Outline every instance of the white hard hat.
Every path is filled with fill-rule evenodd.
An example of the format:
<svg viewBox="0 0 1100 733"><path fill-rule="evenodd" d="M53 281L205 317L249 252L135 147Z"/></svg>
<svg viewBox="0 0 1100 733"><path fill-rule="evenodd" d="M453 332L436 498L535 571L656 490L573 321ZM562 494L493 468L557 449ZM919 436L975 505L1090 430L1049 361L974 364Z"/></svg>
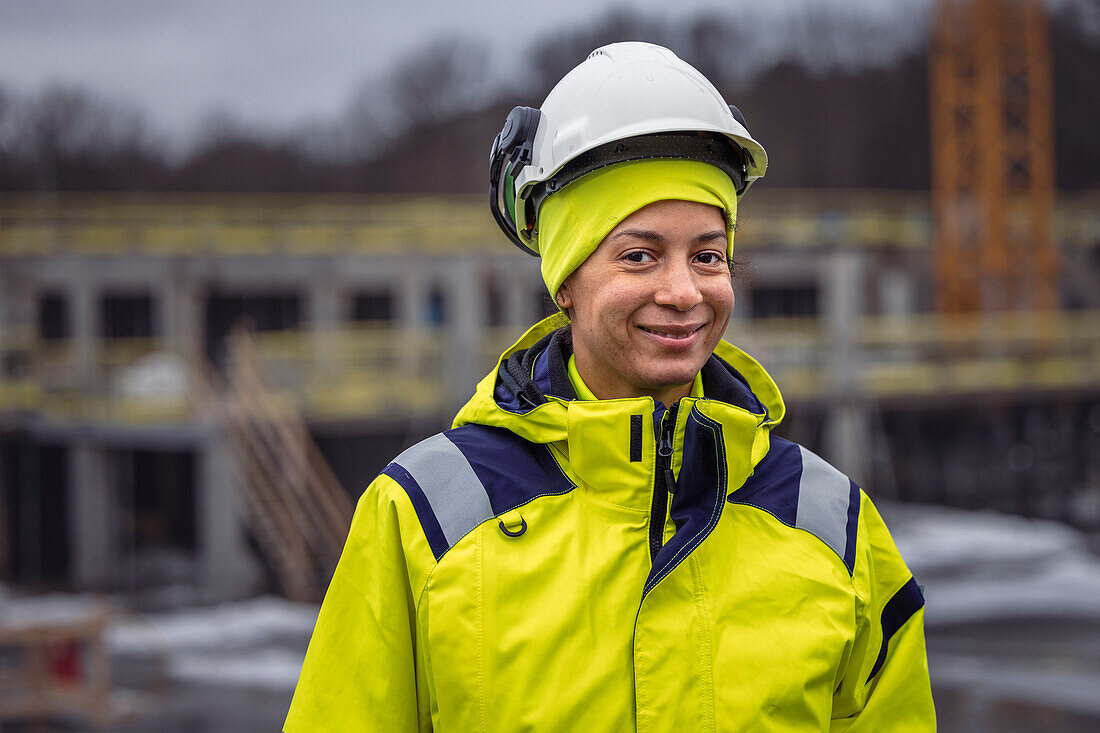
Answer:
<svg viewBox="0 0 1100 733"><path fill-rule="evenodd" d="M739 196L767 170L767 154L761 145L750 135L738 110L728 105L716 89L701 73L662 46L639 42L625 42L599 47L555 85L539 110L519 106L511 112L490 153L490 206L498 223L513 242L525 250L537 255L537 208L543 199L581 176L606 165L645 158L688 158L713 163L731 175Z"/></svg>

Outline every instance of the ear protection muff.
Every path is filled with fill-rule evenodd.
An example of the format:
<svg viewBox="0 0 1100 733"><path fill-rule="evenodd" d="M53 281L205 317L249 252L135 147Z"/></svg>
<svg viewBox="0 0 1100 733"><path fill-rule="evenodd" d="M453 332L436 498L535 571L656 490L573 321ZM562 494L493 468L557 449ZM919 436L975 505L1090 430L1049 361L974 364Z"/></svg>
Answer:
<svg viewBox="0 0 1100 733"><path fill-rule="evenodd" d="M522 168L531 164L535 136L542 118L541 110L517 105L509 114L500 133L494 139L490 153L490 208L495 220L513 243L523 251L536 257L539 253L526 245L519 236L517 213L515 209L515 180ZM525 231L534 230L535 224L526 208L518 215L523 218L522 225Z"/></svg>
<svg viewBox="0 0 1100 733"><path fill-rule="evenodd" d="M747 123L744 116L740 111L735 105L728 105L732 115L737 121L741 126L747 130Z"/></svg>

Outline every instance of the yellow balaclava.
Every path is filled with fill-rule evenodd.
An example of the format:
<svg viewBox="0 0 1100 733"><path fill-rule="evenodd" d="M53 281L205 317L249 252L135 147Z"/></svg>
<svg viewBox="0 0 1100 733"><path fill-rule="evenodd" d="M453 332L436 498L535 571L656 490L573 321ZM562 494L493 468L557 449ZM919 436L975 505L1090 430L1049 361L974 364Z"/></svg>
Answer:
<svg viewBox="0 0 1100 733"><path fill-rule="evenodd" d="M547 198L539 208L537 224L542 276L553 299L564 280L586 260L611 230L631 214L649 204L663 200L681 200L713 205L724 211L727 226L728 256L732 256L737 203L736 190L730 177L719 168L699 161L676 159L646 159L611 165L588 174Z"/></svg>

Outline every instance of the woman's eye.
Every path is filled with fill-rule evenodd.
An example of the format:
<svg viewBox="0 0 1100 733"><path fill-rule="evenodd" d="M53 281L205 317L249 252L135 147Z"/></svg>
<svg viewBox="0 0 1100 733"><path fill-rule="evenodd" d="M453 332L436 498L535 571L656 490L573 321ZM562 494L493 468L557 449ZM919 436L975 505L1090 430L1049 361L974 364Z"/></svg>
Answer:
<svg viewBox="0 0 1100 733"><path fill-rule="evenodd" d="M713 252L702 252L697 255L696 258L701 264L708 265L717 264L723 261L723 257L717 253Z"/></svg>
<svg viewBox="0 0 1100 733"><path fill-rule="evenodd" d="M643 263L652 260L652 256L648 253L643 251L635 251L626 254L624 258L633 263Z"/></svg>

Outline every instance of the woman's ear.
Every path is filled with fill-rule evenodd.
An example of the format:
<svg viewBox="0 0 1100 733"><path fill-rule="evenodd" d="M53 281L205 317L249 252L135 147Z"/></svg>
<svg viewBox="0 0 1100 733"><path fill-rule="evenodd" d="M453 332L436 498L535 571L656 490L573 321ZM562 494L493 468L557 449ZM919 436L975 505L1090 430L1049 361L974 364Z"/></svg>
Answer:
<svg viewBox="0 0 1100 733"><path fill-rule="evenodd" d="M572 307L572 300L567 283L563 283L559 289L555 298L555 302L561 310L566 311Z"/></svg>

